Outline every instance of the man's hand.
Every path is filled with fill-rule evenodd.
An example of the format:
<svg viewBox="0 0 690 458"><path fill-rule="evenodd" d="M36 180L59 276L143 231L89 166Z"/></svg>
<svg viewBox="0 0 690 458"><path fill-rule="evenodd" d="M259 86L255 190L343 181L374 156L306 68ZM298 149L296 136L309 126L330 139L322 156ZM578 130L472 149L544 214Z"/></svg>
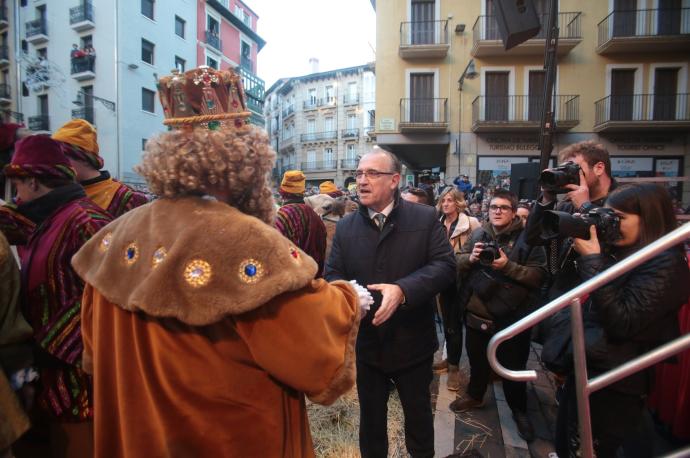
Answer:
<svg viewBox="0 0 690 458"><path fill-rule="evenodd" d="M566 196L571 200L575 207L575 209L580 209L584 203L590 201L590 194L588 186L585 177L584 172L580 168L580 184L578 185L570 184L565 187L570 190Z"/></svg>
<svg viewBox="0 0 690 458"><path fill-rule="evenodd" d="M475 263L479 261L479 255L483 250L484 243L482 242L476 242L472 251L469 258L470 263Z"/></svg>
<svg viewBox="0 0 690 458"><path fill-rule="evenodd" d="M395 284L374 284L366 286L368 289L381 292L382 296L382 300L381 305L376 312L372 321L373 325L378 326L382 324L390 318L397 309L399 305L403 302L404 294L401 288Z"/></svg>
<svg viewBox="0 0 690 458"><path fill-rule="evenodd" d="M573 239L573 247L576 252L582 256L593 254L601 254L601 248L598 239L595 226L593 224L590 228L590 238L591 239L587 240L576 238Z"/></svg>
<svg viewBox="0 0 690 458"><path fill-rule="evenodd" d="M508 262L508 258L504 252L500 247L499 250L500 257L496 259L492 262L491 267L495 270L503 270L507 264Z"/></svg>

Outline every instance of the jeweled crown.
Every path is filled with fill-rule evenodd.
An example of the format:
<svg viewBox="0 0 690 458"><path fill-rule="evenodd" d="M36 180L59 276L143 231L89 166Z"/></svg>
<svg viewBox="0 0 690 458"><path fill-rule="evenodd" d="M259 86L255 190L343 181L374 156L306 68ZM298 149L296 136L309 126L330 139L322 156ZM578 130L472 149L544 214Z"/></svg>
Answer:
<svg viewBox="0 0 690 458"><path fill-rule="evenodd" d="M204 127L212 130L234 126L239 127L245 124L251 113L247 110L245 96L240 77L233 70L219 71L207 66L201 66L195 69L182 73L177 70L172 70L172 75L163 77L157 83L159 94L165 117L164 124L176 128L185 128Z"/></svg>

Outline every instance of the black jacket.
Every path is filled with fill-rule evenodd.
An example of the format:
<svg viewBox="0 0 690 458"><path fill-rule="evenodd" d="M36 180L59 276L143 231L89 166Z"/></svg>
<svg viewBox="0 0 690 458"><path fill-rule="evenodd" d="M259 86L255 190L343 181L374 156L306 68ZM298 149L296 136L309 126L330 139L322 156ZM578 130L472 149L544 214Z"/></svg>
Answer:
<svg viewBox="0 0 690 458"><path fill-rule="evenodd" d="M554 242L543 237L541 226L545 212L551 210L566 212L572 214L579 211L570 200L554 201L542 206L538 201L532 206L525 230L527 241L531 246L544 246L545 248L547 274L550 275L546 293L547 302L564 294L580 284L576 269L575 262L578 256L572 248L572 239L568 237L558 237ZM585 204L588 210L603 206L607 196ZM616 181L612 179L609 192L617 187Z"/></svg>
<svg viewBox="0 0 690 458"><path fill-rule="evenodd" d="M585 306L586 311L591 309L591 316L603 328L604 336L593 345L588 342L587 349L588 368L592 376L615 367L679 336L678 313L681 306L687 302L690 291L688 264L683 251L677 247L661 253L645 263L593 292ZM582 282L590 279L615 263L615 258L603 255L581 256L576 265ZM613 385L615 389L632 394L645 394L648 390L648 375L643 370Z"/></svg>
<svg viewBox="0 0 690 458"><path fill-rule="evenodd" d="M438 347L433 316L435 295L453 283L456 266L452 249L433 207L407 202L396 196L396 204L380 232L368 215L367 208L360 205L360 210L345 217L337 225L330 256L326 264L325 277L328 281L340 279L355 280L363 286L378 283L394 283L401 287L406 300L386 322L379 326L372 325L373 316L380 306L382 296L377 292L373 292L374 304L361 322L357 343L357 356L360 361L377 367L387 372L405 368L432 356Z"/></svg>
<svg viewBox="0 0 690 458"><path fill-rule="evenodd" d="M461 251L457 256L458 268L458 284L461 291L461 305L466 303L467 310L486 319L495 319L486 306L473 290L473 285L468 282L470 271L484 269L489 275L494 276L491 267L484 267L479 263L471 263L469 259L476 242L482 242L495 241L510 259L500 274L512 281L536 292L544 278L544 251L542 247L531 247L527 244L520 219L516 216L511 224L498 233L490 223L485 223L482 228L476 229L464 245ZM500 323L501 327L511 324L528 313L527 305L536 301L531 293L522 304L516 304L516 312Z"/></svg>

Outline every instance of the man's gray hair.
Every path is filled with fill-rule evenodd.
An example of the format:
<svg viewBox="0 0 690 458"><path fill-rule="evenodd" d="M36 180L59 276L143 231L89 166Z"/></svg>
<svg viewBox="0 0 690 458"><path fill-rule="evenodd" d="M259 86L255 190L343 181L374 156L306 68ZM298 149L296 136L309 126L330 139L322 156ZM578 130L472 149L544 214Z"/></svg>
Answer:
<svg viewBox="0 0 690 458"><path fill-rule="evenodd" d="M380 154L384 155L389 159L391 166L391 172L394 172L400 174L402 173L402 164L398 157L389 151L375 144L370 152L365 154Z"/></svg>

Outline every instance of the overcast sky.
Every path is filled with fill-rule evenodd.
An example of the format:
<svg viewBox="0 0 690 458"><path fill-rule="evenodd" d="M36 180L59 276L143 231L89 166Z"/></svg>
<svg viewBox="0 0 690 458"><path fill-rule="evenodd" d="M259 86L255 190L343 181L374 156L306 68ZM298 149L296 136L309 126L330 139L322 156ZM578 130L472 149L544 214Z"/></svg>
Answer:
<svg viewBox="0 0 690 458"><path fill-rule="evenodd" d="M258 33L267 43L258 55L258 76L264 80L267 89L280 77L300 76L310 73L309 57L319 58L319 72L359 65L375 60L375 13L369 0L246 0L247 5L258 14Z"/></svg>

